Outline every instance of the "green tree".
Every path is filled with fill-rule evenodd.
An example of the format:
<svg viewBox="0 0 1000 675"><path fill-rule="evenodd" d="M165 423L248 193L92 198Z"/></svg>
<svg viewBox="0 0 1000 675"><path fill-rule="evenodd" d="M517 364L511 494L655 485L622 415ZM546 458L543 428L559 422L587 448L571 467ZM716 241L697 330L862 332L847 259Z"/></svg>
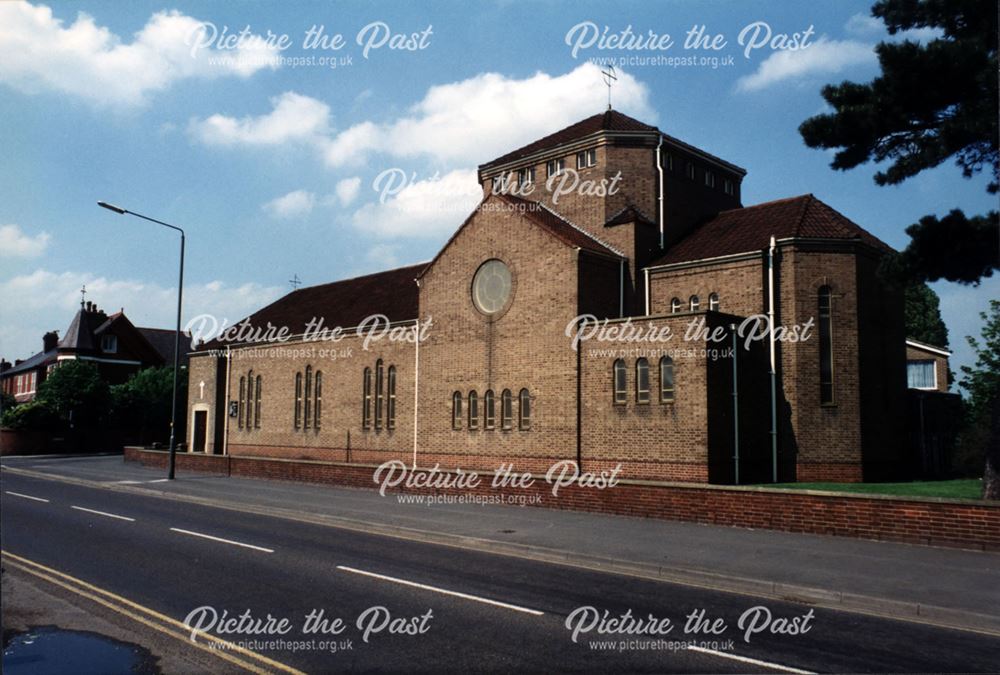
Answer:
<svg viewBox="0 0 1000 675"><path fill-rule="evenodd" d="M980 314L984 324L980 340L968 335L967 340L977 356L975 366L962 366L963 377L960 384L968 393L970 423L966 437L978 439L984 445L982 449L986 462L984 477L984 497L988 499L1000 499L1000 300L991 300L989 311Z"/></svg>
<svg viewBox="0 0 1000 675"><path fill-rule="evenodd" d="M60 420L54 411L45 403L37 400L33 400L10 408L5 407L2 417L2 427L18 430L51 430L60 426Z"/></svg>
<svg viewBox="0 0 1000 675"><path fill-rule="evenodd" d="M923 283L909 284L904 290L905 312L905 324L907 337L932 345L943 347L948 347L948 332L940 313L940 303L938 295L928 286Z"/></svg>
<svg viewBox="0 0 1000 675"><path fill-rule="evenodd" d="M840 170L848 170L870 161L891 163L873 176L878 185L893 185L953 158L967 179L988 168L993 174L986 190L996 193L1000 182L1000 154L998 150L997 15L996 0L878 0L872 7L872 16L882 19L891 35L917 28L940 29L942 36L922 44L909 41L880 43L876 48L882 74L868 84L849 82L823 87L822 95L835 111L808 118L799 128L808 147L837 149L831 167ZM906 229L912 241L902 256L912 278L931 281L942 278L963 283L976 283L997 269L1000 246L996 212L970 218L957 209L940 220L930 215Z"/></svg>
<svg viewBox="0 0 1000 675"><path fill-rule="evenodd" d="M53 411L64 424L77 428L90 428L98 426L107 419L110 400L110 392L107 384L101 377L97 368L93 363L77 360L70 360L62 363L39 385L36 400Z"/></svg>
<svg viewBox="0 0 1000 675"><path fill-rule="evenodd" d="M136 373L125 383L113 386L111 390L111 400L112 418L116 427L136 433L140 443L155 440L166 441L169 436L173 374L173 367L146 368ZM184 409L186 379L182 377L179 382L181 389L179 393L179 405Z"/></svg>

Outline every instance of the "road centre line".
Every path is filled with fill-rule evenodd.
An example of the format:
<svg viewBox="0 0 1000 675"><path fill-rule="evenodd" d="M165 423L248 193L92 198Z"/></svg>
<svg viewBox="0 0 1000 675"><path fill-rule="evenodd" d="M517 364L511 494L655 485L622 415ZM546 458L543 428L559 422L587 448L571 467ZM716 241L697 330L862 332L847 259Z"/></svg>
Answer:
<svg viewBox="0 0 1000 675"><path fill-rule="evenodd" d="M131 522L135 522L134 518L119 515L110 513L72 505L71 508L80 511L103 516L127 521Z"/></svg>
<svg viewBox="0 0 1000 675"><path fill-rule="evenodd" d="M500 607L537 616L542 616L544 612L491 599L450 590L366 571L345 566L338 565L337 569L348 572L421 589Z"/></svg>
<svg viewBox="0 0 1000 675"><path fill-rule="evenodd" d="M170 530L179 533L210 540L251 549L273 554L275 550L267 548L227 539L222 538L206 534L178 528L171 527Z"/></svg>
<svg viewBox="0 0 1000 675"><path fill-rule="evenodd" d="M753 665L776 669L785 672L801 675L816 675L813 671L804 670L771 662L765 661L730 653L722 652L690 645L687 650L725 658Z"/></svg>
<svg viewBox="0 0 1000 675"><path fill-rule="evenodd" d="M10 491L5 491L7 494L18 497L30 500L46 503L50 503L50 500Z"/></svg>

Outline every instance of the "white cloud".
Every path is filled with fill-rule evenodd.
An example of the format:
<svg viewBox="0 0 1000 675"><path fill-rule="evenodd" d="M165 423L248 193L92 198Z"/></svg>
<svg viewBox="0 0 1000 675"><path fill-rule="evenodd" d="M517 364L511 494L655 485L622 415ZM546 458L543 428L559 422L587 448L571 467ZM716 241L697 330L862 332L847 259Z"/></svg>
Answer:
<svg viewBox="0 0 1000 675"><path fill-rule="evenodd" d="M848 32L865 38L883 40L891 42L906 40L918 42L925 42L942 37L944 33L940 28L932 27L917 28L900 32L895 35L890 36L884 22L880 19L864 13L859 13L851 16L844 27Z"/></svg>
<svg viewBox="0 0 1000 675"><path fill-rule="evenodd" d="M164 90L176 81L186 78L211 78L223 76L247 77L264 67L277 68L277 51L258 42L223 52L212 48L191 51L206 23L175 11L154 13L129 44L81 11L69 27L54 16L50 7L22 2L1 2L0 7L0 50L4 55L0 62L0 80L26 93L37 93L51 90L80 97L93 103L131 106L146 103L149 94Z"/></svg>
<svg viewBox="0 0 1000 675"><path fill-rule="evenodd" d="M26 235L17 224L9 224L0 226L0 257L35 257L42 254L47 247L51 237L46 231L33 236Z"/></svg>
<svg viewBox="0 0 1000 675"><path fill-rule="evenodd" d="M79 307L81 286L86 285L88 298L110 314L124 307L125 315L137 326L171 328L176 320L176 289L130 279L115 279L78 272L55 272L40 269L0 282L0 297L4 298L0 328L0 353L9 360L28 357L41 349L41 335L50 330L58 330L62 336ZM235 286L218 281L205 283L184 283L184 322L197 315L207 313L232 324L283 295L288 289L249 283Z"/></svg>
<svg viewBox="0 0 1000 675"><path fill-rule="evenodd" d="M875 64L877 60L872 45L854 40L832 40L822 37L806 48L795 51L788 50L775 52L762 62L755 72L737 80L737 90L745 92L758 91L788 80L814 75L828 75L840 72L847 68L864 65Z"/></svg>
<svg viewBox="0 0 1000 675"><path fill-rule="evenodd" d="M335 187L335 196L341 206L348 206L356 199L360 192L361 182L361 178L356 176L338 181Z"/></svg>
<svg viewBox="0 0 1000 675"><path fill-rule="evenodd" d="M863 36L870 36L885 33L885 25L881 19L872 16L866 13L858 13L851 16L845 26L845 29L850 33Z"/></svg>
<svg viewBox="0 0 1000 675"><path fill-rule="evenodd" d="M444 176L412 182L384 200L365 204L352 215L351 222L358 228L381 237L411 236L416 237L437 237L453 231L472 211L482 198L482 189L477 181L476 170L464 169L450 172Z"/></svg>
<svg viewBox="0 0 1000 675"><path fill-rule="evenodd" d="M395 268L400 266L399 249L398 245L384 244L375 244L367 253L365 257L366 262L370 263L374 266L376 270L383 270Z"/></svg>
<svg viewBox="0 0 1000 675"><path fill-rule="evenodd" d="M204 120L192 119L189 125L189 131L197 140L210 145L237 145L266 146L298 141L314 140L328 131L330 107L319 100L290 91L270 99L273 111L257 117L247 116L239 119L218 114L213 115Z"/></svg>
<svg viewBox="0 0 1000 675"><path fill-rule="evenodd" d="M306 216L313 210L316 199L313 193L303 190L296 190L274 199L262 205L262 209L269 213L272 217L281 218L294 218Z"/></svg>
<svg viewBox="0 0 1000 675"><path fill-rule="evenodd" d="M430 87L422 100L411 107L407 115L386 123L362 122L336 134L329 143L325 154L328 165L338 166L363 162L369 152L381 152L398 157L428 156L444 162L469 164L482 162L601 111L606 89L596 65L586 63L563 75L555 76L540 72L524 79L509 78L496 73L483 73L462 81ZM649 102L649 89L628 72L620 72L614 91L615 108L648 121L655 121L655 114Z"/></svg>

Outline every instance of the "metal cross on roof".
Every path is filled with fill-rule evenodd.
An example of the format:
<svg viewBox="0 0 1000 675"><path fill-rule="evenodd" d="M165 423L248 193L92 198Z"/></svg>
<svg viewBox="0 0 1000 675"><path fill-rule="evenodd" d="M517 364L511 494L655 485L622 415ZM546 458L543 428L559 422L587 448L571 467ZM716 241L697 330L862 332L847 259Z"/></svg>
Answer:
<svg viewBox="0 0 1000 675"><path fill-rule="evenodd" d="M82 309L85 305L85 301L86 289L85 285L83 285L80 290L81 294L81 300L80 305Z"/></svg>
<svg viewBox="0 0 1000 675"><path fill-rule="evenodd" d="M612 110L611 99L611 92L613 84L619 78L617 78L615 69L613 65L608 65L606 70L601 71L605 83L608 88L608 110Z"/></svg>
<svg viewBox="0 0 1000 675"><path fill-rule="evenodd" d="M293 275L293 279L289 280L289 283L293 286L293 290L297 290L298 286L304 283L298 278L297 274Z"/></svg>

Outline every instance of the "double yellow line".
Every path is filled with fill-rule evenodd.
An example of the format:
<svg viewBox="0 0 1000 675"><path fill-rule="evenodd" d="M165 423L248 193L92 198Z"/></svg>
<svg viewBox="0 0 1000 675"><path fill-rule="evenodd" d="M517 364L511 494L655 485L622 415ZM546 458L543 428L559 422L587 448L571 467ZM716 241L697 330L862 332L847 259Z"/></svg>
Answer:
<svg viewBox="0 0 1000 675"><path fill-rule="evenodd" d="M305 675L301 671L252 651L203 632L201 636L205 643L190 640L190 628L181 622L106 590L59 571L0 549L0 557L6 565L32 575L92 601L141 624L230 663L250 672L261 674L281 672L297 675ZM213 643L213 648L206 643Z"/></svg>

